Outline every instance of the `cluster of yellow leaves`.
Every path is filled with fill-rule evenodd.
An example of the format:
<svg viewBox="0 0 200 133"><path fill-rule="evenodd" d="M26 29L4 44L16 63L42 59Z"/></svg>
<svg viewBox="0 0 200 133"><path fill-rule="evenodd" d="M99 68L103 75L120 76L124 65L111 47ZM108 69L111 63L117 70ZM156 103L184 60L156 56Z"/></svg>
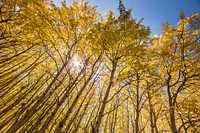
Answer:
<svg viewBox="0 0 200 133"><path fill-rule="evenodd" d="M181 19L176 28L166 23L163 28L163 34L159 36L155 36L151 42L149 37L150 29L141 24L142 20L137 22L130 14L130 11L124 11L124 14L117 19L112 12L107 13L106 17L102 19L95 7L90 7L87 3L74 1L72 5L68 6L63 2L61 8L56 7L52 2L45 0L8 0L0 3L0 97L0 132L89 132L101 130L107 132L138 132L140 131L149 132L151 128L160 132L166 128L169 129L171 125L168 125L169 114L173 108L176 113L177 125L181 127L186 121L181 122L180 118L185 118L189 111L192 117L199 113L198 108L194 107L199 105L199 72L200 67L199 60L200 46L199 42L200 31L199 27L200 15L194 14L189 18L182 15ZM174 100L174 105L169 105L169 99ZM159 126L160 121L166 125ZM191 112L188 107L193 109ZM148 120L152 119L153 123Z"/></svg>

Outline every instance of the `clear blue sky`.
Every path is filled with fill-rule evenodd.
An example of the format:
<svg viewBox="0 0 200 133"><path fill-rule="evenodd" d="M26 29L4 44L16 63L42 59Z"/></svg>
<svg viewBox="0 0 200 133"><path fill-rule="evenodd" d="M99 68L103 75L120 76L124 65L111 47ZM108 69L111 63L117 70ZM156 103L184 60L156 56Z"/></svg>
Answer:
<svg viewBox="0 0 200 133"><path fill-rule="evenodd" d="M126 9L132 8L132 16L135 18L139 19L144 18L143 23L145 25L150 26L152 32L152 36L154 34L160 34L161 32L160 28L162 24L168 21L172 25L176 26L178 21L179 21L179 14L181 10L183 10L186 16L190 16L192 13L196 13L200 14L200 0L123 0L124 6L125 4ZM119 14L117 9L118 7L119 0L84 0L85 2L89 2L89 5L93 6L97 5L98 6L98 10L103 16L104 12L107 12L111 10L116 12L116 16ZM63 0L53 0L53 1L57 6L61 6L61 1ZM72 0L66 0L68 5L70 4Z"/></svg>

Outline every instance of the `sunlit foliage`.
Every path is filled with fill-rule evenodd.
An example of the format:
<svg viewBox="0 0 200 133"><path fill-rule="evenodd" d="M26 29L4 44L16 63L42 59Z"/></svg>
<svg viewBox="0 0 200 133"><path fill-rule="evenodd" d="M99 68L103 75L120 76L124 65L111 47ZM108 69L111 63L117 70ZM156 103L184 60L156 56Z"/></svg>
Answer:
<svg viewBox="0 0 200 133"><path fill-rule="evenodd" d="M88 3L73 1L72 5L68 6L63 2L60 8L56 7L51 1L45 0L3 0L0 4L0 120L0 132L5 132L9 133L18 132L25 132L29 133L34 132L53 132L57 133L64 132L96 133L103 132L123 133L128 132L144 133L177 132L200 132L200 89L200 15L194 14L190 17L186 17L182 11L180 14L180 20L176 28L167 23L163 25L163 31L162 35L150 38L150 29L142 24L142 20L136 20L131 15L131 10L126 10L121 0L119 2L119 8L120 16L116 18L113 12L109 12L103 17L96 9L98 8L89 6Z"/></svg>

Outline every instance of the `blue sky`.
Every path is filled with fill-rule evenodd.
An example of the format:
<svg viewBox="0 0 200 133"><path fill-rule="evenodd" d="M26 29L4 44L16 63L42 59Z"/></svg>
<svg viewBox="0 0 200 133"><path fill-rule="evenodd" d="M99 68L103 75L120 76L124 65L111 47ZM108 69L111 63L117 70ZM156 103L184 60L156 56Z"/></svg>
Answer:
<svg viewBox="0 0 200 133"><path fill-rule="evenodd" d="M123 2L126 8L127 9L131 8L132 10L132 16L135 18L139 19L144 18L143 23L144 25L149 26L150 26L152 32L152 36L154 34L160 34L161 32L160 27L161 29L162 23L168 22L173 25L176 26L179 20L179 14L181 10L183 10L186 16L191 16L192 13L199 13L200 15L200 0L123 0ZM115 11L117 17L118 13L119 14L117 9L118 7L119 0L84 0L85 2L89 2L89 5L93 6L97 5L98 6L98 10L103 16L104 12L112 11L110 10ZM62 0L53 0L54 3L58 6L60 6ZM70 4L72 0L66 0L68 5Z"/></svg>

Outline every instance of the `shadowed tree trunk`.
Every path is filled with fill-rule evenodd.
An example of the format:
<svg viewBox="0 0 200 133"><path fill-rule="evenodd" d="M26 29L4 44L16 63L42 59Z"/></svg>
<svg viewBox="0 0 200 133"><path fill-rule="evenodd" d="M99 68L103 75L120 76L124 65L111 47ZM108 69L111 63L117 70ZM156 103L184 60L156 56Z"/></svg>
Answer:
<svg viewBox="0 0 200 133"><path fill-rule="evenodd" d="M113 84L114 75L116 70L117 64L116 60L115 59L112 63L112 68L110 78L110 80L106 90L105 96L104 96L102 104L98 115L94 126L94 130L93 128L92 131L94 133L99 133L99 130L100 126L103 116L107 101L107 100L109 96L110 91Z"/></svg>

